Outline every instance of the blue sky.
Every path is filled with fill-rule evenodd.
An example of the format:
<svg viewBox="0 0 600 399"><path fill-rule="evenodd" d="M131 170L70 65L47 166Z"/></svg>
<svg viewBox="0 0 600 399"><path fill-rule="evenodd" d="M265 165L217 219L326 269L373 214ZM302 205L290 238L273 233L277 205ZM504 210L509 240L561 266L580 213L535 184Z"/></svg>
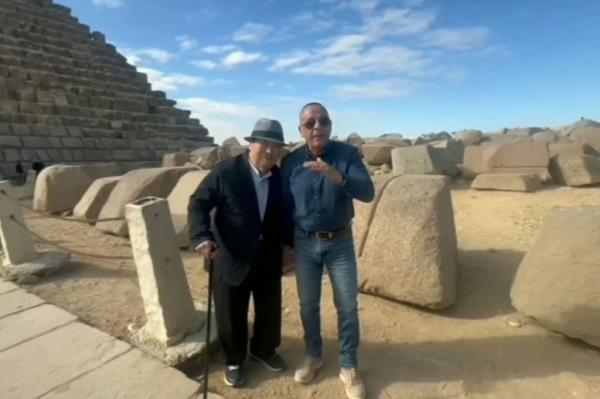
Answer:
<svg viewBox="0 0 600 399"><path fill-rule="evenodd" d="M505 127L544 126L555 127L572 123L581 117L600 120L600 0L395 0L310 0L304 1L240 0L55 0L72 8L74 15L94 30L100 31L140 70L147 73L155 89L163 90L183 108L191 110L209 130L217 143L230 136L245 137L259 117L277 118L282 122L287 140L298 141L298 110L308 101L320 101L329 108L334 124L334 134L344 137L353 131L368 137L397 131L408 138L435 131L453 131L469 128L492 131Z"/></svg>

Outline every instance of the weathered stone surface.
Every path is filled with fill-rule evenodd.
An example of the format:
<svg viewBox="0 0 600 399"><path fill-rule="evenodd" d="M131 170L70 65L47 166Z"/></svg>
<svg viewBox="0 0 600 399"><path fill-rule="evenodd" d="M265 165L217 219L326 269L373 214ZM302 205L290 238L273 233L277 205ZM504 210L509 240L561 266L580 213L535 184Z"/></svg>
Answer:
<svg viewBox="0 0 600 399"><path fill-rule="evenodd" d="M533 134L531 137L533 141L537 141L541 142L552 143L558 141L559 136L559 132L552 130L548 129Z"/></svg>
<svg viewBox="0 0 600 399"><path fill-rule="evenodd" d="M581 339L600 348L600 297L597 292L600 285L599 263L600 257L600 207L577 207L579 208L555 209L547 216L534 241L518 268L511 290L512 303L520 311L535 318L549 328L569 336Z"/></svg>
<svg viewBox="0 0 600 399"><path fill-rule="evenodd" d="M1 266L9 266L31 261L38 257L31 235L21 226L26 226L22 214L20 205L17 201L9 181L0 181L0 239L5 255L4 264Z"/></svg>
<svg viewBox="0 0 600 399"><path fill-rule="evenodd" d="M587 155L600 156L600 154L595 148L588 144L579 142L564 142L560 143L552 143L548 145L549 152L549 156L553 157L557 155L567 155L571 154L576 155Z"/></svg>
<svg viewBox="0 0 600 399"><path fill-rule="evenodd" d="M391 151L397 146L389 144L370 143L361 145L362 153L365 161L371 165L381 165L385 163L391 163Z"/></svg>
<svg viewBox="0 0 600 399"><path fill-rule="evenodd" d="M75 207L73 211L73 216L83 220L93 221L97 219L103 206L104 206L116 184L121 180L122 176L113 176L96 179L89 187Z"/></svg>
<svg viewBox="0 0 600 399"><path fill-rule="evenodd" d="M204 147L194 150L191 154L191 161L203 169L208 170L213 168L219 161L219 147Z"/></svg>
<svg viewBox="0 0 600 399"><path fill-rule="evenodd" d="M355 132L352 132L346 139L346 143L354 146L360 150L361 146L366 143L365 142L359 134Z"/></svg>
<svg viewBox="0 0 600 399"><path fill-rule="evenodd" d="M199 384L174 368L167 367L158 360L151 357L138 350L132 350L125 354L83 376L56 388L43 397L49 399L112 398L157 398L190 399L195 397L200 388Z"/></svg>
<svg viewBox="0 0 600 399"><path fill-rule="evenodd" d="M401 176L384 183L379 182L379 193L372 205L376 207L362 250L359 247L360 285L362 290L371 293L396 300L408 302L436 309L448 307L454 302L456 294L457 268L457 243L448 178L440 176ZM359 215L367 213L362 210Z"/></svg>
<svg viewBox="0 0 600 399"><path fill-rule="evenodd" d="M465 149L463 171L463 176L472 178L479 174L493 172L510 173L512 169L515 173L529 173L524 168L534 168L547 169L549 162L549 155L546 142L526 142L502 143L496 143L477 146L469 146Z"/></svg>
<svg viewBox="0 0 600 399"><path fill-rule="evenodd" d="M187 247L189 243L188 207L191 196L209 172L207 171L197 171L193 172L189 172L183 175L167 198L170 212L175 230L176 238L179 247Z"/></svg>
<svg viewBox="0 0 600 399"><path fill-rule="evenodd" d="M4 281L0 280L0 295L5 293L13 291L19 289L19 287L13 283L6 281Z"/></svg>
<svg viewBox="0 0 600 399"><path fill-rule="evenodd" d="M44 303L42 299L23 290L16 290L2 294L0 302L0 317L2 317L15 313L23 311L23 310L38 306Z"/></svg>
<svg viewBox="0 0 600 399"><path fill-rule="evenodd" d="M104 164L78 165L52 165L42 170L39 175L36 182L33 205L35 210L54 213L71 210L75 207L94 180L104 177L113 176L121 174L123 169L120 165L112 163Z"/></svg>
<svg viewBox="0 0 600 399"><path fill-rule="evenodd" d="M194 169L186 167L177 167L175 168L162 168L140 169L129 172L123 176L112 191L108 199L102 209L99 215L98 219L118 219L120 220L102 221L96 224L97 228L105 232L122 236L127 236L127 225L125 219L125 208L126 204L147 196L155 196L161 198L167 198L181 176Z"/></svg>
<svg viewBox="0 0 600 399"><path fill-rule="evenodd" d="M507 174L479 174L473 181L470 188L481 190L498 190L509 191L532 192L542 188L542 182L539 176L535 174L517 174L513 173Z"/></svg>
<svg viewBox="0 0 600 399"><path fill-rule="evenodd" d="M224 160L232 158L240 154L241 154L245 153L248 149L247 147L243 146L238 146L230 145L232 146L221 147L219 150L219 154L218 158L221 160Z"/></svg>
<svg viewBox="0 0 600 399"><path fill-rule="evenodd" d="M552 158L550 169L552 176L557 183L570 186L582 186L600 183L600 157L588 155L564 154Z"/></svg>
<svg viewBox="0 0 600 399"><path fill-rule="evenodd" d="M415 175L430 174L440 174L452 176L457 174L458 171L447 155L446 150L433 148L431 145L418 145L420 146L394 148L391 152L392 156L393 175L413 174Z"/></svg>
<svg viewBox="0 0 600 399"><path fill-rule="evenodd" d="M482 132L478 130L463 130L455 133L455 138L460 141L462 141L465 146L479 144L483 139Z"/></svg>
<svg viewBox="0 0 600 399"><path fill-rule="evenodd" d="M146 315L146 322L141 332L145 338L163 346L172 346L182 341L185 336L199 329L204 321L195 310L176 239L167 201L153 197L147 197L126 206L126 218L128 223L131 243Z"/></svg>
<svg viewBox="0 0 600 399"><path fill-rule="evenodd" d="M162 167L173 167L182 166L191 159L190 154L184 153L168 153L163 155L162 163Z"/></svg>
<svg viewBox="0 0 600 399"><path fill-rule="evenodd" d="M507 135L522 136L530 136L543 130L545 130L539 127L529 127L525 128L513 128L509 129L505 132Z"/></svg>
<svg viewBox="0 0 600 399"><path fill-rule="evenodd" d="M78 322L73 322L63 327L31 340L25 345L19 345L8 350L0 352L0 367L3 371L3 376L0 380L0 390L3 394L3 399L18 399L26 397L38 397L62 384L97 368L109 361L131 350L131 346L91 327ZM31 362L36 358L44 359L44 362Z"/></svg>
<svg viewBox="0 0 600 399"><path fill-rule="evenodd" d="M0 351L35 337L51 330L67 324L78 319L73 315L61 309L49 304L42 304L42 305L0 319L0 335L2 339L0 342Z"/></svg>
<svg viewBox="0 0 600 399"><path fill-rule="evenodd" d="M463 142L451 139L445 140L433 141L429 144L437 151L443 153L446 159L448 159L451 163L456 164L462 164L464 157L464 152L465 146Z"/></svg>

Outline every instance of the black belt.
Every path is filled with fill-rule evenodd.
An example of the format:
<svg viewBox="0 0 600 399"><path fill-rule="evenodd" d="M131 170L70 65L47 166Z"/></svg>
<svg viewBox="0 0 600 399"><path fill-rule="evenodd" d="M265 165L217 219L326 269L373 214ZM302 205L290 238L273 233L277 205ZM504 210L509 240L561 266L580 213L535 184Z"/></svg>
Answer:
<svg viewBox="0 0 600 399"><path fill-rule="evenodd" d="M341 229L333 231L328 232L324 231L306 232L302 230L299 231L306 237L310 237L320 241L328 241L346 237L351 234L351 228L352 227L348 226Z"/></svg>

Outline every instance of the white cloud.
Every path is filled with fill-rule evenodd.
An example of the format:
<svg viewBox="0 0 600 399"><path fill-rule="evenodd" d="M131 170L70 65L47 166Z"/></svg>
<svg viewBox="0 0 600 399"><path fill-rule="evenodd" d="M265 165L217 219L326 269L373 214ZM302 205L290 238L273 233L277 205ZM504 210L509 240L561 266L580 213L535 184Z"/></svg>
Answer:
<svg viewBox="0 0 600 399"><path fill-rule="evenodd" d="M495 45L491 45L481 50L478 55L482 57L507 57L513 55L509 47L505 45L501 44L497 44Z"/></svg>
<svg viewBox="0 0 600 399"><path fill-rule="evenodd" d="M413 50L403 46L381 46L372 48L367 51L360 53L359 52L342 54L322 59L318 58L314 61L306 65L292 69L293 72L301 74L312 75L349 76L357 75L363 73L375 73L379 74L394 73L394 74L403 73L411 75L417 75L421 74L429 62L421 52Z"/></svg>
<svg viewBox="0 0 600 399"><path fill-rule="evenodd" d="M405 7L416 8L421 6L428 0L403 0L403 2L402 2Z"/></svg>
<svg viewBox="0 0 600 399"><path fill-rule="evenodd" d="M363 29L368 35L378 38L388 36L402 36L420 33L426 31L437 17L435 10L429 10L415 11L407 9L389 8L379 15L375 16L369 18Z"/></svg>
<svg viewBox="0 0 600 399"><path fill-rule="evenodd" d="M388 80L373 81L361 84L345 84L334 86L331 91L334 96L340 99L350 99L371 100L404 97L413 93L416 89L416 85L414 82L397 80L392 79Z"/></svg>
<svg viewBox="0 0 600 399"><path fill-rule="evenodd" d="M233 40L237 42L253 43L257 43L259 42L272 32L273 28L267 25L254 23L246 23L245 25L233 34Z"/></svg>
<svg viewBox="0 0 600 399"><path fill-rule="evenodd" d="M212 61L208 60L194 60L196 61L192 61L192 64L200 68L208 70L212 70L216 68L218 64Z"/></svg>
<svg viewBox="0 0 600 399"><path fill-rule="evenodd" d="M242 51L234 51L229 54L223 58L222 62L225 67L230 68L234 68L241 65L245 64L249 64L263 59L262 53L258 52L250 53Z"/></svg>
<svg viewBox="0 0 600 399"><path fill-rule="evenodd" d="M175 91L182 87L194 87L205 83L205 79L201 77L176 73L172 74L167 74L159 70L143 67L139 67L137 71L147 74L149 82L151 83L154 90L171 91Z"/></svg>
<svg viewBox="0 0 600 399"><path fill-rule="evenodd" d="M148 61L154 61L159 63L164 64L168 63L174 59L175 55L165 50L156 48L130 49L126 48L121 50L121 53L127 58L128 62L134 65L139 65L143 62Z"/></svg>
<svg viewBox="0 0 600 399"><path fill-rule="evenodd" d="M198 46L198 42L194 39L187 35L181 35L183 36L179 36L175 39L179 42L180 47L182 51L188 51L193 49L197 47Z"/></svg>
<svg viewBox="0 0 600 399"><path fill-rule="evenodd" d="M269 71L280 71L296 65L309 58L310 54L304 51L296 51L296 52L283 56L279 58L269 67Z"/></svg>
<svg viewBox="0 0 600 399"><path fill-rule="evenodd" d="M362 34L349 34L335 37L327 47L320 51L321 55L329 56L333 56L351 52L354 53L362 50L365 46L373 41L373 39L366 35Z"/></svg>
<svg viewBox="0 0 600 399"><path fill-rule="evenodd" d="M425 45L440 47L449 50L467 50L478 47L486 40L489 35L488 29L484 27L472 27L468 28L448 29L438 29L428 32L424 36Z"/></svg>
<svg viewBox="0 0 600 399"><path fill-rule="evenodd" d="M200 97L177 99L178 106L184 109L189 109L192 113L192 117L198 118L204 126L208 128L211 136L214 137L216 142L221 142L228 137L235 136L241 139L249 134L256 121L260 118L269 116L261 108L253 104L218 101Z"/></svg>
<svg viewBox="0 0 600 399"><path fill-rule="evenodd" d="M356 11L363 13L368 13L374 11L377 7L379 3L379 0L321 0L321 4L322 3L329 5L342 10L346 9Z"/></svg>
<svg viewBox="0 0 600 399"><path fill-rule="evenodd" d="M121 0L92 0L92 2L95 6L100 7L116 8L120 7L124 5L124 2Z"/></svg>
<svg viewBox="0 0 600 399"><path fill-rule="evenodd" d="M237 47L234 45L211 45L202 48L202 51L208 54L219 54L231 51L235 49Z"/></svg>

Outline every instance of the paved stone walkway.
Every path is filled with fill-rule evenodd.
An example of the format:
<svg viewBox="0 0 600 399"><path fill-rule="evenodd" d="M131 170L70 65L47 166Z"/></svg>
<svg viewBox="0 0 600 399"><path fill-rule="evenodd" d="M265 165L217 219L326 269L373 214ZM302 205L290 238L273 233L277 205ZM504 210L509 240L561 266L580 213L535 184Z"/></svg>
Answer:
<svg viewBox="0 0 600 399"><path fill-rule="evenodd" d="M108 399L151 398L189 399L201 397L201 386L177 370L166 366L161 362L126 343L81 322L73 315L44 301L11 283L0 280L0 397L4 399L53 398L104 398Z"/></svg>

